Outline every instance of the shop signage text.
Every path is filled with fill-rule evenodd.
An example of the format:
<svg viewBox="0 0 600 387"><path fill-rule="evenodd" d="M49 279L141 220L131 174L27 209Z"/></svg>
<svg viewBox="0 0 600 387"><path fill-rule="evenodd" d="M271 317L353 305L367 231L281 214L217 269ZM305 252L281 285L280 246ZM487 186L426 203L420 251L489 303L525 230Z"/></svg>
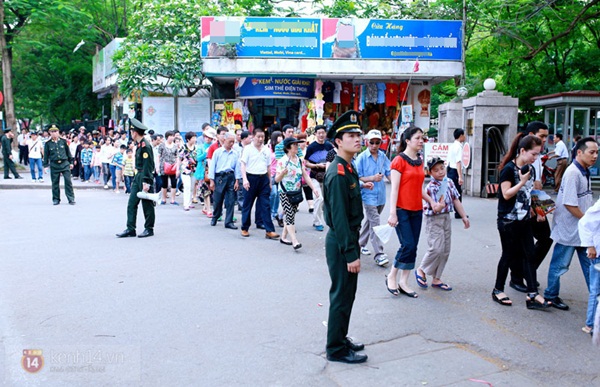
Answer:
<svg viewBox="0 0 600 387"><path fill-rule="evenodd" d="M246 77L237 79L235 88L236 92L236 97L241 98L289 98L308 99L314 97L314 79L279 77Z"/></svg>

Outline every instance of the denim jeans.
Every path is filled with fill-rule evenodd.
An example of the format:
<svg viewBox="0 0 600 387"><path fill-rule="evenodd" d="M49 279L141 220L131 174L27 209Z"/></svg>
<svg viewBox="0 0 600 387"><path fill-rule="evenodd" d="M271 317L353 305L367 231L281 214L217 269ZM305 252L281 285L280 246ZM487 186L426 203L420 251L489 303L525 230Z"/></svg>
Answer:
<svg viewBox="0 0 600 387"><path fill-rule="evenodd" d="M112 184L112 188L116 190L117 184L116 178L117 180L116 171L116 166L114 165L110 165L109 168L110 168L110 172Z"/></svg>
<svg viewBox="0 0 600 387"><path fill-rule="evenodd" d="M590 269L590 261L587 257L586 247L566 246L556 242L554 249L548 272L548 284L543 296L548 299L552 299L559 296L560 286L560 277L568 271L574 252L577 252L583 273L587 286L588 291L590 290L589 277L588 273Z"/></svg>
<svg viewBox="0 0 600 387"><path fill-rule="evenodd" d="M90 179L92 172L92 167L89 165L84 165L84 170L83 179L84 181L88 181Z"/></svg>
<svg viewBox="0 0 600 387"><path fill-rule="evenodd" d="M101 171L101 167L99 166L94 166L93 169L94 180L97 181L101 180L100 179Z"/></svg>
<svg viewBox="0 0 600 387"><path fill-rule="evenodd" d="M423 210L413 211L397 208L396 211L398 223L395 229L400 243L400 247L396 254L395 258L394 267L403 270L410 270L414 269L423 216Z"/></svg>
<svg viewBox="0 0 600 387"><path fill-rule="evenodd" d="M129 176L125 175L124 178L124 182L126 190L126 193L130 193L131 191L131 187L133 179L133 176Z"/></svg>
<svg viewBox="0 0 600 387"><path fill-rule="evenodd" d="M102 163L102 172L104 181L104 185L107 185L110 175L110 168L108 163Z"/></svg>
<svg viewBox="0 0 600 387"><path fill-rule="evenodd" d="M38 172L38 176L39 175L37 179L43 179L43 166L42 159L40 158L29 158L29 163L31 175L33 180L36 180L36 176L35 171L37 165Z"/></svg>
<svg viewBox="0 0 600 387"><path fill-rule="evenodd" d="M270 210L271 218L274 219L278 216L278 211L280 203L280 201L278 189L278 183L275 182L273 177L271 177L272 186L269 199L270 203Z"/></svg>
<svg viewBox="0 0 600 387"><path fill-rule="evenodd" d="M597 307L598 303L598 296L600 296L600 272L593 267L600 262L600 258L591 259L587 258L590 264L589 271L589 295L587 313L586 322L586 326L590 327L594 326L594 321ZM594 327L594 331L595 330L600 328L600 327Z"/></svg>

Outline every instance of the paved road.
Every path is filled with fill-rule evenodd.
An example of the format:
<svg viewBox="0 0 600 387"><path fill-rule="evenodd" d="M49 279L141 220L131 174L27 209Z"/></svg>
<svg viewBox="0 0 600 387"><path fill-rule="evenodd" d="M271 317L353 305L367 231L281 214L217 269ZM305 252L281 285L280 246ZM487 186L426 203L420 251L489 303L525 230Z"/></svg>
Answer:
<svg viewBox="0 0 600 387"><path fill-rule="evenodd" d="M466 198L465 203L473 228L464 231L459 220L454 223L453 250L444 278L454 289L451 293L433 289L421 291L418 299L392 298L384 287L384 269L377 267L369 257L364 257L350 333L367 344L368 363L354 366L326 362L324 354L329 282L324 256L324 233L314 232L305 206L296 220L303 248L296 253L291 247L265 239L263 231L251 229L251 238L241 238L239 232L211 226L198 209L186 213L178 206L157 207L156 237L145 239L115 239L114 234L124 229L126 197L102 190L76 190L77 206L52 206L49 189L0 190L0 217L3 223L0 280L0 379L7 385L145 385L263 385L358 386L391 384L413 386L480 385L470 379L501 385L598 385L599 350L581 330L585 320L587 294L577 261L564 277L561 295L572 310L527 311L524 295L506 288L516 305L508 309L491 301L491 294L501 247L494 225L496 201ZM32 375L21 368L22 350L41 350L45 366ZM399 244L395 238L385 248L392 257ZM542 287L546 284L547 260L540 269ZM426 248L424 235L419 246L419 260Z"/></svg>

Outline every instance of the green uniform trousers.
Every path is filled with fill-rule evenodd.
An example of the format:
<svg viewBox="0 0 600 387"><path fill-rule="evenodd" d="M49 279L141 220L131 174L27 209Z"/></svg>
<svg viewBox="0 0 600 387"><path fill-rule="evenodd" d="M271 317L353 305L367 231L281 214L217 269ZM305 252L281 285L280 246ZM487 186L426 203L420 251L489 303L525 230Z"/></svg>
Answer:
<svg viewBox="0 0 600 387"><path fill-rule="evenodd" d="M142 176L139 172L133 179L127 209L127 229L131 231L136 231L136 223L138 207L141 200L145 219L144 229L153 230L155 222L155 212L154 203L150 200L142 200L137 197L137 193L143 190L143 183Z"/></svg>
<svg viewBox="0 0 600 387"><path fill-rule="evenodd" d="M75 198L72 184L71 175L70 165L68 161L65 160L59 163L55 161L50 163L50 172L52 187L52 200L60 202L60 177L62 173L64 181L65 194L69 202L74 202Z"/></svg>
<svg viewBox="0 0 600 387"><path fill-rule="evenodd" d="M348 272L347 263L346 259L340 252L335 232L330 229L326 237L326 259L332 284L329 293L330 299L329 316L327 330L327 338L326 351L328 355L334 355L346 351L345 338L347 337L351 313L357 287L358 274ZM358 245L358 240L359 234L357 229L356 234L356 248L361 249Z"/></svg>

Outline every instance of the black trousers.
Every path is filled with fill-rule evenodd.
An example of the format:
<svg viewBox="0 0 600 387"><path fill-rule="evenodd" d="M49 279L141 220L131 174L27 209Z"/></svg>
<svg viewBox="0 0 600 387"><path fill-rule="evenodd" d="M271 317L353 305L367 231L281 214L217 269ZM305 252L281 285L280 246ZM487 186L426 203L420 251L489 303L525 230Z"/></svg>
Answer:
<svg viewBox="0 0 600 387"><path fill-rule="evenodd" d="M541 222L537 222L537 219L534 217L530 219L532 234L536 241L534 245L534 254L533 263L536 270L537 270L545 258L552 245L553 241L550 237L551 232L548 220ZM522 285L523 283L523 263L517 260L513 260L510 267L511 273L511 282Z"/></svg>
<svg viewBox="0 0 600 387"><path fill-rule="evenodd" d="M234 188L236 180L234 173L219 175L218 173L215 177L215 190L213 195L214 203L214 209L213 216L211 220L211 225L216 225L217 220L222 216L223 210L223 204L225 204L226 214L224 225L233 224L234 210L235 206L236 194Z"/></svg>
<svg viewBox="0 0 600 387"><path fill-rule="evenodd" d="M4 178L7 179L11 176L9 176L9 170L13 174L16 179L20 176L16 169L14 162L9 158L8 157L4 157Z"/></svg>
<svg viewBox="0 0 600 387"><path fill-rule="evenodd" d="M18 146L19 150L19 163L26 165L30 164L29 163L29 155L28 157L29 150L27 145L20 145Z"/></svg>
<svg viewBox="0 0 600 387"><path fill-rule="evenodd" d="M527 292L533 293L537 293L535 258L532 228L530 220L506 222L502 220L498 220L498 228L500 236L502 248L502 254L497 269L497 274L495 286L497 290L503 291L510 267L520 266L524 277L527 282Z"/></svg>
<svg viewBox="0 0 600 387"><path fill-rule="evenodd" d="M138 206L141 200L145 219L144 228L149 230L153 230L155 222L155 212L154 203L150 200L143 200L137 197L137 193L143 189L143 181L142 176L139 172L134 178L131 188L131 192L129 197L127 209L127 229L130 231L136 231L136 225ZM148 192L152 192L152 188Z"/></svg>
<svg viewBox="0 0 600 387"><path fill-rule="evenodd" d="M344 256L339 252L339 246L335 232L330 229L327 234L326 239L326 258L331 280L331 285L329 295L330 301L328 322L327 329L327 338L326 351L328 355L333 355L342 353L346 351L345 340L348 334L351 313L356 294L358 274L349 272L347 266L347 262ZM359 234L357 230L356 235L356 250L360 248L358 242Z"/></svg>

